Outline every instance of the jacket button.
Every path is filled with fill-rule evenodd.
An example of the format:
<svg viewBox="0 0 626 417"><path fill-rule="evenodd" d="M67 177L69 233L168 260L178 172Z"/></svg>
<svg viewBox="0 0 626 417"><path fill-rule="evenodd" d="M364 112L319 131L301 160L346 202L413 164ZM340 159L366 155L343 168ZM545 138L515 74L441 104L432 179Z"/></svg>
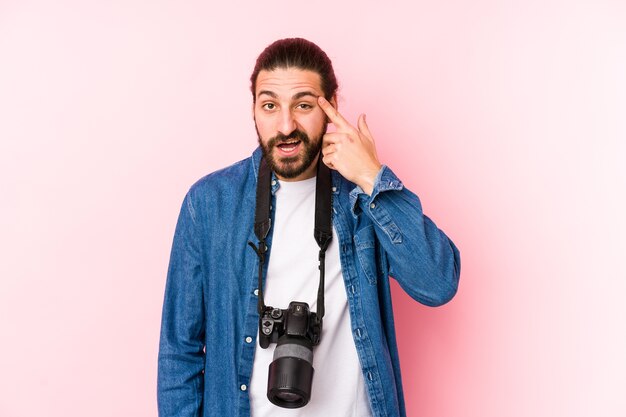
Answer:
<svg viewBox="0 0 626 417"><path fill-rule="evenodd" d="M336 192L337 190L337 188L333 186L332 189L333 192Z"/></svg>
<svg viewBox="0 0 626 417"><path fill-rule="evenodd" d="M252 338L249 336L245 338L246 343L248 343L248 344L252 342Z"/></svg>
<svg viewBox="0 0 626 417"><path fill-rule="evenodd" d="M375 203L371 203L370 206L371 209L373 209L377 206L376 205Z"/></svg>
<svg viewBox="0 0 626 417"><path fill-rule="evenodd" d="M243 384L240 387L241 391L245 391L243 392L247 391L247 385Z"/></svg>
<svg viewBox="0 0 626 417"><path fill-rule="evenodd" d="M256 288L253 292L254 295L257 296L258 296L259 292L258 288L257 290Z"/></svg>
<svg viewBox="0 0 626 417"><path fill-rule="evenodd" d="M274 185L276 185L277 181L276 183L276 180L272 180L271 184Z"/></svg>

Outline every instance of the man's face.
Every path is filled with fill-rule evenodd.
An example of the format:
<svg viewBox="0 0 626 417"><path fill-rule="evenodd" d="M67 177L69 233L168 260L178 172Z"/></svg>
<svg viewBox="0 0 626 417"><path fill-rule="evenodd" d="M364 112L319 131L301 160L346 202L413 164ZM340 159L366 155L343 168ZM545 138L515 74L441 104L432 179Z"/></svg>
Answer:
<svg viewBox="0 0 626 417"><path fill-rule="evenodd" d="M317 102L317 97L323 94L320 84L320 76L315 72L293 68L281 68L271 71L260 71L257 78L255 95L256 99L253 110L258 139L267 163L280 179L296 181L314 177L316 170L316 164L327 125L325 114Z"/></svg>

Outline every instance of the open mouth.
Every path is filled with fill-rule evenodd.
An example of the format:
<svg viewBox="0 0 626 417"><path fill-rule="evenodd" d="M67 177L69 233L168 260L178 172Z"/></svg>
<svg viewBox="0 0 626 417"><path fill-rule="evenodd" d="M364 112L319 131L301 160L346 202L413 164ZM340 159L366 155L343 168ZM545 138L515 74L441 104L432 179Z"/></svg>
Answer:
<svg viewBox="0 0 626 417"><path fill-rule="evenodd" d="M294 154L298 149L301 142L300 140L290 140L292 141L285 142L280 144L276 146L280 151L282 154L289 155Z"/></svg>

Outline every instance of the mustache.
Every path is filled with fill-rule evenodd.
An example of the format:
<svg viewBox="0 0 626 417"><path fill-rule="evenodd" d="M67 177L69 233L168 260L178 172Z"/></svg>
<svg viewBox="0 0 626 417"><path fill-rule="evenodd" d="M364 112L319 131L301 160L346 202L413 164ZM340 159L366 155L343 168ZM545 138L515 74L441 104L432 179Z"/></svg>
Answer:
<svg viewBox="0 0 626 417"><path fill-rule="evenodd" d="M273 147L283 143L295 140L299 140L305 144L310 144L310 139L306 133L300 130L296 129L288 135L283 135L285 134L279 133L273 137L268 140L268 147Z"/></svg>

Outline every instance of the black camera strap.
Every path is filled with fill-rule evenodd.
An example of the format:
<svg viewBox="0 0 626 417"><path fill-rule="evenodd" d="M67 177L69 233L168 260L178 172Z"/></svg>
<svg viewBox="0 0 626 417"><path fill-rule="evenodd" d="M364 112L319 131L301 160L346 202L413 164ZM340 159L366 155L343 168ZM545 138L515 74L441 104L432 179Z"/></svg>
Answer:
<svg viewBox="0 0 626 417"><path fill-rule="evenodd" d="M318 288L316 317L321 322L325 312L324 303L325 257L325 253L332 238L332 226L331 219L332 201L330 169L322 162L320 157L317 168L315 214L314 237L320 249L319 256L320 283ZM264 158L260 162L256 193L256 205L254 230L259 242L257 247L251 242L247 242L255 251L259 258L258 281L258 313L262 316L265 310L262 279L267 247L265 242L271 226L270 206L271 198L271 171Z"/></svg>

